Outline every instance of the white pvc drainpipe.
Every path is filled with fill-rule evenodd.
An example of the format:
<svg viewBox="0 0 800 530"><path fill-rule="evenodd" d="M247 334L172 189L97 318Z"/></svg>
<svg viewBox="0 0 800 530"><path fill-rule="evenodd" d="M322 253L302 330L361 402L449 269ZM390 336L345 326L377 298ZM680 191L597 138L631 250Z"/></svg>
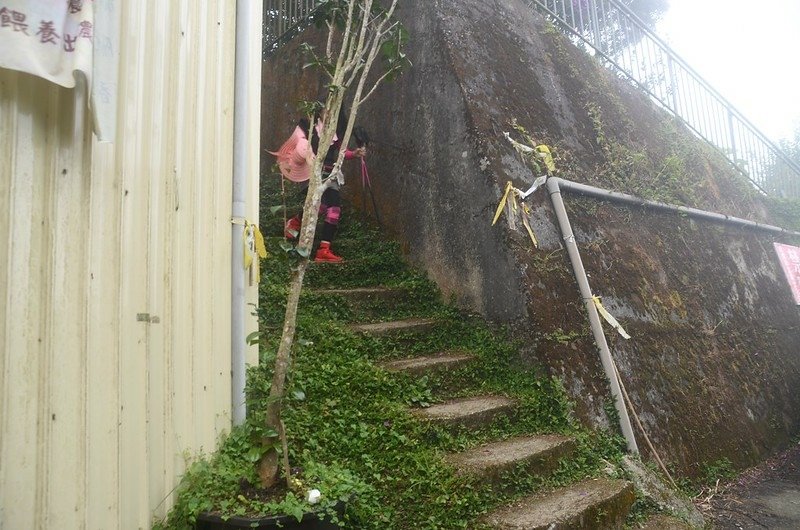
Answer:
<svg viewBox="0 0 800 530"><path fill-rule="evenodd" d="M233 157L232 211L231 308L231 389L232 422L234 426L243 424L246 418L245 392L246 360L246 345L245 312L246 303L245 284L246 278L242 245L244 228L243 223L246 217L246 192L248 159L249 123L251 112L248 95L249 85L254 81L260 84L260 80L253 80L250 67L253 51L249 43L253 42L249 20L251 13L251 0L237 0L236 5L235 73L234 84Z"/></svg>
<svg viewBox="0 0 800 530"><path fill-rule="evenodd" d="M639 452L628 413L626 408L614 365L597 309L593 300L593 296L566 210L564 205L559 186L560 178L548 178L546 185L553 204L562 234L585 307L589 316L591 330L599 350L600 358L604 371L610 385L615 407L618 413L621 431L626 440L628 451L635 454Z"/></svg>
<svg viewBox="0 0 800 530"><path fill-rule="evenodd" d="M590 324L599 352L604 371L609 381L616 408L620 418L620 427L628 445L628 450L633 453L638 453L638 449L624 402L611 355L597 310L592 298L592 293L564 204L561 195L561 189L581 194L607 200L645 207L657 210L685 214L691 217L783 235L800 236L800 232L796 232L779 227L697 209L646 200L622 193L610 191L553 177L547 179L547 188L550 195L585 307L589 315Z"/></svg>
<svg viewBox="0 0 800 530"><path fill-rule="evenodd" d="M800 232L796 232L772 225L764 224L739 218L693 208L657 202L643 199L622 193L602 189L557 178L552 176L547 182L554 181L554 185L564 190L608 200L646 207L657 210L682 213L691 217L709 220L725 224L744 227L755 230L793 236L800 236Z"/></svg>

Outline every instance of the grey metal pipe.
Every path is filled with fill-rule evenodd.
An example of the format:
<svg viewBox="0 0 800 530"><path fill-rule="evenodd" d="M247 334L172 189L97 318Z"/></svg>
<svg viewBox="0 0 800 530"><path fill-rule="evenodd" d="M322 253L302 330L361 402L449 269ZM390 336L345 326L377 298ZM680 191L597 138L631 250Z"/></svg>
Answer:
<svg viewBox="0 0 800 530"><path fill-rule="evenodd" d="M638 455L638 448L623 397L612 358L597 309L594 303L592 293L564 204L561 194L560 185L561 179L551 177L547 181L546 185L553 204L562 234L585 307L588 313L592 333L598 348L601 362L610 386L616 409L619 415L620 427L627 443L628 451Z"/></svg>
<svg viewBox="0 0 800 530"><path fill-rule="evenodd" d="M252 72L250 66L254 52L250 45L252 41L250 20L256 0L236 0L236 27L235 50L233 144L232 207L232 222L231 293L231 395L232 419L233 425L242 425L246 418L245 390L246 372L246 341L245 318L246 298L245 287L246 279L242 246L244 226L243 222L246 217L246 196L249 134L252 111L249 104L248 90L252 83L260 84L260 80Z"/></svg>
<svg viewBox="0 0 800 530"><path fill-rule="evenodd" d="M550 177L547 184L554 180L554 186L564 190L598 198L635 205L663 211L678 212L694 218L704 219L725 224L745 227L750 229L785 235L800 236L800 232L796 232L779 227L721 214L683 206L673 205L647 200L623 193L611 191L583 184L573 182L554 177Z"/></svg>

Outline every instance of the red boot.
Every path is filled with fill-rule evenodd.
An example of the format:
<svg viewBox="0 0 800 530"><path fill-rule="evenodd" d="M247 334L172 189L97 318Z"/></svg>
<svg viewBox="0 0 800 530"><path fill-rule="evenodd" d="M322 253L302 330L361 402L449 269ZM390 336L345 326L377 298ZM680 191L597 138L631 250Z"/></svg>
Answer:
<svg viewBox="0 0 800 530"><path fill-rule="evenodd" d="M284 235L287 240L294 240L298 238L299 233L301 226L301 220L296 216L291 218L286 222L285 227Z"/></svg>
<svg viewBox="0 0 800 530"><path fill-rule="evenodd" d="M315 262L338 263L343 262L343 259L332 252L330 248L330 242L321 242L314 259Z"/></svg>

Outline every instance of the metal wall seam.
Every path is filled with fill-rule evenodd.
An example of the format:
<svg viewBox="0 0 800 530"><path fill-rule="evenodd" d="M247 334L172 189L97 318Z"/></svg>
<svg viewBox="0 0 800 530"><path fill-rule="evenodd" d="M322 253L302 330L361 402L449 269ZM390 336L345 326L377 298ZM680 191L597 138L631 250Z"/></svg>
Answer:
<svg viewBox="0 0 800 530"><path fill-rule="evenodd" d="M210 244L219 249L228 248L228 253L215 252L213 259L214 278L226 278L226 284L210 287L213 305L231 307L231 290L223 286L230 285L231 271L231 232L230 219L231 213L233 150L233 115L236 18L235 2L220 2L216 9L216 22L221 31L217 32L216 46L220 54L214 66L212 83L215 107L219 109L215 116L213 131L216 138L231 134L231 150L218 150L213 166L215 174L232 176L227 179L216 179L212 202L215 221ZM212 382L217 413L215 419L214 431L217 436L230 427L232 419L231 406L231 311L225 314L215 311L213 345L216 352Z"/></svg>
<svg viewBox="0 0 800 530"><path fill-rule="evenodd" d="M114 144L93 144L92 152L89 235L89 286L87 292L88 315L86 412L87 420L86 443L86 478L87 486L85 527L89 529L113 528L119 526L120 503L119 428L121 408L119 361L121 334L121 306L120 287L122 279L118 257L120 253L121 204L124 193ZM123 126L121 119L118 128Z"/></svg>
<svg viewBox="0 0 800 530"><path fill-rule="evenodd" d="M172 320L164 310L163 299L169 291L168 275L165 271L165 261L170 249L165 244L171 223L166 197L166 188L171 181L166 163L165 144L165 120L170 108L170 88L166 81L166 73L169 69L168 58L169 47L166 42L170 31L170 4L149 9L146 28L155 52L147 55L147 86L152 87L145 95L143 107L149 111L145 115L142 143L146 146L145 163L148 168L146 176L149 182L149 194L150 212L147 234L148 263L147 310L151 322L145 324L148 334L147 393L145 401L147 406L146 464L147 470L147 505L151 507L158 506L169 490L165 480L166 449L165 434L167 430L164 411L168 397L165 386L168 359L172 350L164 345L164 338L172 324Z"/></svg>

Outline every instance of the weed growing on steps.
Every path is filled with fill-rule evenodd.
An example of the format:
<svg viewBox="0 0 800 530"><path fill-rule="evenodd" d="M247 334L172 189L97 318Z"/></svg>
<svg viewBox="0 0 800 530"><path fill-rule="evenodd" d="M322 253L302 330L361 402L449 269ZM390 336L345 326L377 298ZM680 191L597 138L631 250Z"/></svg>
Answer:
<svg viewBox="0 0 800 530"><path fill-rule="evenodd" d="M599 474L622 458L624 443L620 437L607 432L589 433L574 421L566 394L559 381L536 370L515 368L517 345L501 330L490 329L483 321L439 302L439 295L434 285L401 262L395 245L380 240L377 234L363 223L351 220L336 238L348 263L341 265L313 265L308 275L309 289L301 301L294 364L290 373L284 415L292 464L322 475L327 483L322 495L351 498L346 515L348 528L392 530L478 528L475 521L486 512L517 497ZM169 528L182 528L202 509L231 514L253 513L264 506L254 505L237 491L242 482L255 483L253 463L260 457L255 445L271 378L270 366L279 337L287 269L291 264L274 238L267 238L272 257L264 263L260 308L262 364L248 373L248 424L227 438L215 458L197 463L203 472L188 475L180 490ZM503 475L498 493L488 485L457 476L443 461L444 454L519 435L536 433L565 433L577 438L577 450L550 477L535 477L516 469ZM513 420L504 417L481 429L451 431L423 424L412 416L409 409L457 397L481 393L503 394L519 400L520 408ZM387 372L377 365L382 360L428 354L445 350L460 350L475 354L476 360L464 368L422 378ZM340 297L322 296L314 288L387 285L407 289L408 301L384 304L378 314ZM409 316L434 318L442 324L427 333L378 338L362 336L349 331L347 323L368 320L390 320Z"/></svg>

